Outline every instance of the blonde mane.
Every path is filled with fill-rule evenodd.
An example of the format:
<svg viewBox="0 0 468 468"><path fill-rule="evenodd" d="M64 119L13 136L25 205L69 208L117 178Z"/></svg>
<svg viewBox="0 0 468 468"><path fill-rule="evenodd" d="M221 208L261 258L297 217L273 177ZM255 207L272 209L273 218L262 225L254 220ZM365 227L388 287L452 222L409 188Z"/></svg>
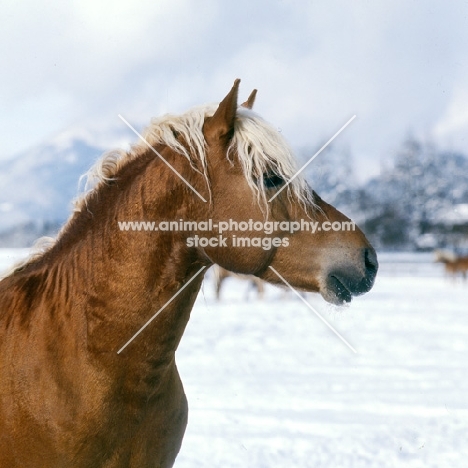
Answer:
<svg viewBox="0 0 468 468"><path fill-rule="evenodd" d="M107 153L81 178L86 180L83 194L74 201L75 211L81 211L89 195L114 178L120 169L133 159L148 150L147 142L153 147L161 145L167 146L187 159L195 170L203 174L209 186L203 126L206 118L212 116L217 108L218 104L195 107L183 114L178 115L168 114L151 120L150 125L143 131L142 135L146 142L140 141L133 145L129 151L121 150L114 150ZM268 210L266 190L262 182L264 174L273 172L287 181L293 177L297 171L291 149L282 135L253 111L240 106L237 111L234 134L228 152L229 159L236 153L242 166L247 182L261 204ZM296 197L302 204L307 205L313 202L311 194L304 179L298 176L288 185L288 194ZM201 170L197 169L196 162L201 166Z"/></svg>
<svg viewBox="0 0 468 468"><path fill-rule="evenodd" d="M230 160L236 155L242 167L246 179L264 212L268 212L268 198L263 180L264 174L274 174L286 181L290 180L297 172L291 149L281 134L250 109L240 106L236 114L235 129L227 155ZM161 145L167 146L187 159L193 168L204 175L208 188L210 187L207 171L206 150L206 143L203 131L205 119L212 116L217 109L218 104L195 107L183 114L178 115L168 114L151 120L150 124L142 134L147 143L154 147ZM140 140L127 151L122 149L113 150L104 154L90 169L87 173L80 177L79 186L84 186L83 191L73 202L74 212L57 235L58 240L75 214L87 208L87 200L103 186L115 178L121 168L140 155L149 150L147 144ZM295 198L305 207L314 205L312 194L303 177L296 177L287 187L288 197ZM54 245L55 241L48 237L46 242L42 239L38 240L32 249L29 257L13 267L8 274L22 268L40 257Z"/></svg>

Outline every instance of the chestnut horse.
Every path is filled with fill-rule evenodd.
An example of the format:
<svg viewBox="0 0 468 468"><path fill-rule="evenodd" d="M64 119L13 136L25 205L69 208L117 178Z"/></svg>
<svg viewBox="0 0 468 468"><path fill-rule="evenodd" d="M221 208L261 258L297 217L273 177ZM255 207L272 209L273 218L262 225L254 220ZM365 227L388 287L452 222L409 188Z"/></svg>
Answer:
<svg viewBox="0 0 468 468"><path fill-rule="evenodd" d="M436 250L435 253L435 261L444 265L445 272L447 276L452 277L452 279L456 279L457 275L460 273L463 280L467 280L468 264L468 256L458 256L451 252Z"/></svg>
<svg viewBox="0 0 468 468"><path fill-rule="evenodd" d="M296 173L293 158L281 135L249 109L253 104L254 93L243 107L237 104L239 79L219 105L198 107L184 114L166 116L152 122L144 135L151 148L140 141L129 150L106 153L89 175L94 184L77 202L76 209L54 242L0 281L0 468L76 468L171 467L179 451L187 422L187 403L174 357L203 278L201 272L214 263L236 273L251 274L271 283L282 284L275 271L296 288L319 292L327 301L339 304L371 289L377 270L376 253L361 231L296 232L288 236L278 229L272 235L281 241L267 248L252 245L241 249L230 245L195 245L188 239L207 234L198 224L189 231L124 230L119 223L131 220L182 220L219 222L223 220L286 221L311 218L320 221L348 221L345 216L319 198ZM122 345L153 317L153 322L122 350ZM269 203L269 199L283 187L287 188ZM258 237L258 232L248 232L248 237Z"/></svg>

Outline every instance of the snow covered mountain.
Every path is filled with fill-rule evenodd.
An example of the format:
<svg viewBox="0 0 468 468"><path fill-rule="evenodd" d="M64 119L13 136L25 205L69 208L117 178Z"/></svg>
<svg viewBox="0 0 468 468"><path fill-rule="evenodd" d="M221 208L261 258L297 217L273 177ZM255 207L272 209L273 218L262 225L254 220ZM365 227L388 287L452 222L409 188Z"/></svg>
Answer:
<svg viewBox="0 0 468 468"><path fill-rule="evenodd" d="M0 162L0 245L21 246L39 236L52 234L69 216L72 206L71 202L79 192L78 182L80 178L106 150L124 146L134 138L126 127L116 126L104 130L99 133L93 133L81 127L70 129L61 133L49 141L6 161Z"/></svg>
<svg viewBox="0 0 468 468"><path fill-rule="evenodd" d="M37 219L47 219L51 221L59 221L65 218L70 206L70 201L77 193L79 175L85 172L102 151L100 148L94 147L79 139L72 139L64 145L54 144L46 144L38 147L0 166L0 226L4 229L17 224Z"/></svg>

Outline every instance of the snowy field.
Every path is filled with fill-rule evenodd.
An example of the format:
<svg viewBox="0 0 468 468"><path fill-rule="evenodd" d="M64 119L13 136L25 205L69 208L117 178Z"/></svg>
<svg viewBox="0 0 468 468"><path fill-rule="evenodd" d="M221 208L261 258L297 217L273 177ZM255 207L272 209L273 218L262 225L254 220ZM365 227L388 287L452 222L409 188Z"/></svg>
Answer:
<svg viewBox="0 0 468 468"><path fill-rule="evenodd" d="M306 299L358 350L356 355L342 342L297 298L270 286L263 301L258 300L253 290L247 299L248 283L233 279L225 281L221 303L215 302L210 272L192 313L192 317L178 352L178 364L189 402L189 425L175 468L336 468L372 467L453 468L468 467L468 283L448 281L444 276L441 265L433 264L431 254L380 254L381 267L374 289L345 308L330 307L319 296L309 295ZM0 270L23 255L25 251L0 250Z"/></svg>

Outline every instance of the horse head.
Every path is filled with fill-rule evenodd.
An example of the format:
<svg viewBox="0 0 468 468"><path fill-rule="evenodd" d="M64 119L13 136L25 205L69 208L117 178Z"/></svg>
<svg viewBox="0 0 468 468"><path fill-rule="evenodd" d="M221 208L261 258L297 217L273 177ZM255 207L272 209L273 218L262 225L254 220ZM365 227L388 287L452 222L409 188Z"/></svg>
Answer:
<svg viewBox="0 0 468 468"><path fill-rule="evenodd" d="M321 199L297 172L291 151L281 135L251 110L256 94L255 90L245 103L238 107L239 79L211 116L206 117L203 128L206 144L207 173L211 189L211 202L205 206L204 215L212 219L214 225L237 228L241 224L250 229L223 231L227 241L222 245L200 247L200 253L210 261L237 273L252 274L272 283L282 284L284 278L291 286L302 290L319 292L325 300L337 304L350 301L352 297L369 291L373 284L378 267L376 252L360 229L338 210ZM259 229L261 223L269 229Z"/></svg>

